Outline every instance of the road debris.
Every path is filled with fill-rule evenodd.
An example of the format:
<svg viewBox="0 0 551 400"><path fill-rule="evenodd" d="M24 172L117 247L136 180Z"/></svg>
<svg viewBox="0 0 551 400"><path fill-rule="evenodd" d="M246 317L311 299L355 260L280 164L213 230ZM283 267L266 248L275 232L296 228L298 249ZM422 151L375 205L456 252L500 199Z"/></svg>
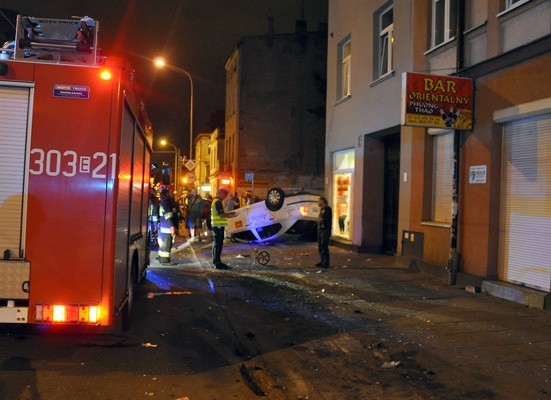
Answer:
<svg viewBox="0 0 551 400"><path fill-rule="evenodd" d="M390 361L382 364L381 368L386 369L394 368L399 366L402 363L399 361Z"/></svg>
<svg viewBox="0 0 551 400"><path fill-rule="evenodd" d="M153 348L157 347L157 344L153 344L149 342L145 342L147 343L142 343L141 346L144 347L153 347Z"/></svg>
<svg viewBox="0 0 551 400"><path fill-rule="evenodd" d="M167 292L148 292L147 297L149 299L151 299L155 297L167 295L189 295L193 293L189 291L169 291Z"/></svg>

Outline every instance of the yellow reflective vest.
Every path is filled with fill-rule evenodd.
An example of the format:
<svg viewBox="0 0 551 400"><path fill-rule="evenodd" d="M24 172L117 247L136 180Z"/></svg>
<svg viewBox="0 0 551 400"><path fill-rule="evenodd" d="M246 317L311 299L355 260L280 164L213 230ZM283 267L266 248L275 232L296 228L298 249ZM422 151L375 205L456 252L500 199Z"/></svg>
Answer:
<svg viewBox="0 0 551 400"><path fill-rule="evenodd" d="M215 198L212 203L211 206L211 222L212 226L226 226L227 224L227 218L219 215L217 211L216 210L216 203L222 201L218 198Z"/></svg>

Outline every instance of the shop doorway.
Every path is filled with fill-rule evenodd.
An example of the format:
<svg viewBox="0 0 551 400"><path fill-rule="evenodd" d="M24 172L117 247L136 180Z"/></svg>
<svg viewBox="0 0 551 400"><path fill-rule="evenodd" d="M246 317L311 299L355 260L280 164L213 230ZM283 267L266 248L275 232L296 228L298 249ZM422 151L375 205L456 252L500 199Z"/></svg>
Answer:
<svg viewBox="0 0 551 400"><path fill-rule="evenodd" d="M383 252L389 254L396 254L397 250L398 230L399 196L400 156L400 134L398 133L385 137L383 140L385 148L384 153L384 200L383 223Z"/></svg>

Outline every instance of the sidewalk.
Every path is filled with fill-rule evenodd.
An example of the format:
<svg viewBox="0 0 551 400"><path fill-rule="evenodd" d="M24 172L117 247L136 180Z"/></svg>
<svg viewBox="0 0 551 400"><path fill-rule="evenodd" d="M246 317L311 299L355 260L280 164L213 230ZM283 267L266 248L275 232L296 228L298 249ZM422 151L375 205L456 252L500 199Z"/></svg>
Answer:
<svg viewBox="0 0 551 400"><path fill-rule="evenodd" d="M434 378L456 388L461 398L534 399L551 399L551 313L479 293L468 292L460 279L455 286L447 285L447 270L420 264L418 272L411 272L409 258L354 253L334 246L330 247L332 268L323 271L313 266L319 261L316 243L283 243L270 246L254 246L260 251L267 251L271 259L267 265L253 265L253 246L233 243L226 240L222 259L234 268L226 273L271 277L316 289L323 300L340 305L333 310L346 322L341 329L349 334L339 347L351 342L357 347L363 343L366 357L377 353L372 348L366 349L365 343L386 343L389 349L407 345L416 363L423 363L423 374L436 374ZM186 250L175 254L181 265L210 270L211 243L192 244L192 253ZM403 364L412 365L402 351ZM325 345L321 343L311 344L312 348ZM358 348L348 350L358 353ZM193 252L195 260L190 259ZM415 372L408 369L410 375Z"/></svg>

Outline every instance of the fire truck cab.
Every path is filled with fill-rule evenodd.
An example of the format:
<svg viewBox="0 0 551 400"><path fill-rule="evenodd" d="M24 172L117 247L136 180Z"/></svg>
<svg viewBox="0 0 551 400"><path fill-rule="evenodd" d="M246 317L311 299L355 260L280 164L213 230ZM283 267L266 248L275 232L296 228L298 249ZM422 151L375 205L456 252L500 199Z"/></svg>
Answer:
<svg viewBox="0 0 551 400"><path fill-rule="evenodd" d="M98 21L86 17L80 20L63 20L18 16L15 41L1 50L0 71L0 253L0 323L63 324L128 327L132 310L134 287L145 275L149 260L147 218L150 159L153 133L146 111L137 91L133 71L123 60L101 55L97 45Z"/></svg>

